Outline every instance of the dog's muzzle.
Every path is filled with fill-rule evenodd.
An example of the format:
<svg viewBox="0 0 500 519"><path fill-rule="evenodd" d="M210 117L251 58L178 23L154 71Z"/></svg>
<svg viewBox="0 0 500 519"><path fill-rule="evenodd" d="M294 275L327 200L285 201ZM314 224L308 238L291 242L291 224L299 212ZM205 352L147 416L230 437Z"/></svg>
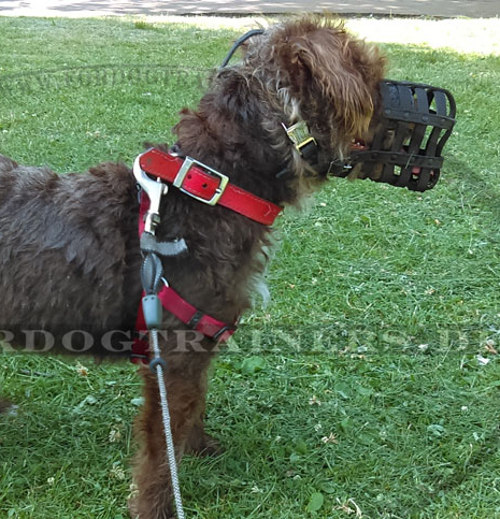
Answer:
<svg viewBox="0 0 500 519"><path fill-rule="evenodd" d="M351 175L355 178L365 178L399 187L406 187L411 190L424 191L435 186L438 180L443 162L442 150L451 133L455 123L456 105L452 94L444 89L422 84L384 80L380 85L380 89L382 104L380 116L372 122L373 138L368 145L355 144L346 163L332 163L329 173L334 176L343 177Z"/></svg>

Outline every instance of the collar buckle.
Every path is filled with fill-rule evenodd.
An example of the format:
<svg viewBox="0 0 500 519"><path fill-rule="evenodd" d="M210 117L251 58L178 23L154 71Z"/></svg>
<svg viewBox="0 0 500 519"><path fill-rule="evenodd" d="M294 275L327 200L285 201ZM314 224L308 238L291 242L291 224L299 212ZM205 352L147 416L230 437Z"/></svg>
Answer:
<svg viewBox="0 0 500 519"><path fill-rule="evenodd" d="M176 187L181 191L195 199L208 205L213 206L217 204L224 192L229 181L229 178L225 175L206 165L188 156L185 159L175 178L172 183ZM197 195L193 193L184 187L185 180L190 170L193 166L197 166L219 180L219 184L212 196L208 199Z"/></svg>

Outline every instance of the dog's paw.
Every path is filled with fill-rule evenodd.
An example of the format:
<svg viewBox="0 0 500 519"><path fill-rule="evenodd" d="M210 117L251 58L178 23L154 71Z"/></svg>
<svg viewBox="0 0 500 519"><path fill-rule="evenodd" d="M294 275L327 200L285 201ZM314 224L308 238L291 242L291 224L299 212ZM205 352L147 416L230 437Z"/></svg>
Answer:
<svg viewBox="0 0 500 519"><path fill-rule="evenodd" d="M220 443L220 442L208 434L204 432L195 436L191 436L187 445L186 446L186 453L202 457L213 457L221 455L225 450Z"/></svg>

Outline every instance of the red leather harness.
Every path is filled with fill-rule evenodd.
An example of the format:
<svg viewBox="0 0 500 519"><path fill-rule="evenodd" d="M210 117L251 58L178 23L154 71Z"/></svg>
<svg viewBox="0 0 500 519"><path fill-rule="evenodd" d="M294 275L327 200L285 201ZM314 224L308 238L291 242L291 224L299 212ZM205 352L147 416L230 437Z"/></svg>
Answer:
<svg viewBox="0 0 500 519"><path fill-rule="evenodd" d="M184 159L152 148L139 158L140 167L147 174L167 182L193 198L210 205L218 204L241 214L264 225L272 224L282 208L230 183L228 177L188 157ZM227 341L236 329L236 323L230 325L203 313L184 299L172 288L165 284L157 294L164 309L194 330L218 342ZM139 306L136 322L136 336L133 343L131 357L133 363L149 364L149 340L142 305ZM143 190L141 194L139 217L139 237L145 231L145 217L151 201Z"/></svg>

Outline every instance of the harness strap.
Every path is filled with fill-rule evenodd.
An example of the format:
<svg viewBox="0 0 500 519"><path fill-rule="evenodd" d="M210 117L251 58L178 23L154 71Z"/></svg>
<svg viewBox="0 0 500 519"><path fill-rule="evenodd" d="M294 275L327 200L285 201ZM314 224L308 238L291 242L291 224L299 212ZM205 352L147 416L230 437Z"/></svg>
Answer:
<svg viewBox="0 0 500 519"><path fill-rule="evenodd" d="M164 284L157 294L163 308L192 329L217 342L226 342L236 330L236 326L222 322L200 311L180 296L173 288ZM138 310L135 326L135 334L130 357L131 362L137 364L149 364L150 358L150 349L147 328L142 304L140 304ZM139 217L139 234L141 239L149 234L144 232L144 217L149 207L149 199L145 193L141 191ZM146 283L147 287L151 284L151 293L155 293L160 280L161 273L157 275L148 272L146 278L152 278L151 283ZM142 275L144 283L145 272L148 268L147 257L143 265ZM148 259L155 258L154 253ZM141 296L147 295L145 290ZM154 265L150 267L155 271Z"/></svg>
<svg viewBox="0 0 500 519"><path fill-rule="evenodd" d="M163 308L194 330L217 342L226 342L236 330L235 326L231 326L208 315L201 312L195 307L182 298L175 290L168 286L164 286L157 295L161 302ZM149 343L142 305L140 305L136 322L136 336L132 347L131 362L149 364Z"/></svg>

